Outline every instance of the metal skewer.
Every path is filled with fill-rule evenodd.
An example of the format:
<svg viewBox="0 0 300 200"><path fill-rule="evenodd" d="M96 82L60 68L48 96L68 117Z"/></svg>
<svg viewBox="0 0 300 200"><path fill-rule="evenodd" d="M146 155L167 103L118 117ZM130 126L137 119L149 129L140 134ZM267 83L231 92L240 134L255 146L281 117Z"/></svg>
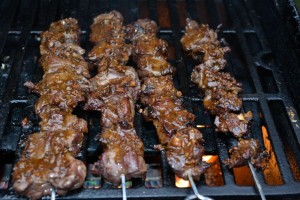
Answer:
<svg viewBox="0 0 300 200"><path fill-rule="evenodd" d="M260 196L262 200L266 200L266 198L261 185L258 178L256 174L256 172L251 162L249 161L248 160L248 164L251 171L252 175L254 179L255 184L259 192Z"/></svg>
<svg viewBox="0 0 300 200"><path fill-rule="evenodd" d="M127 200L126 191L126 184L125 175L123 174L121 174L121 178L122 184L121 183L122 191L123 200Z"/></svg>
<svg viewBox="0 0 300 200"><path fill-rule="evenodd" d="M191 174L188 174L189 181L193 190L194 194L192 195L187 196L185 199L186 200L191 200L196 198L202 200L213 200L212 198L206 197L202 195L198 192L197 188L192 178Z"/></svg>
<svg viewBox="0 0 300 200"><path fill-rule="evenodd" d="M51 200L55 200L56 199L56 195L55 190L56 189L52 188L51 193Z"/></svg>

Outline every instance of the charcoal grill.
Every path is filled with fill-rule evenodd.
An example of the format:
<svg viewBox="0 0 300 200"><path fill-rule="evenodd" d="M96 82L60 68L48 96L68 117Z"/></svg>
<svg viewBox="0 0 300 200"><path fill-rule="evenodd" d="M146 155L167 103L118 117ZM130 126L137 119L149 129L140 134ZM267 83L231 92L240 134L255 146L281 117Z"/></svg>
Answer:
<svg viewBox="0 0 300 200"><path fill-rule="evenodd" d="M227 56L228 62L227 71L231 72L237 80L243 84L243 91L240 95L244 102L244 111L250 110L255 114L251 134L263 144L264 140L261 126L266 127L272 148L270 152L274 157L279 169L283 184L277 185L270 185L262 171L258 172L260 182L268 199L300 199L300 123L298 114L300 110L300 68L299 45L300 29L299 16L292 1L276 0L255 0L251 1L233 0L206 0L166 1L158 0L142 1L130 0L126 1L66 0L31 0L1 0L0 5L0 141L0 199L11 199L19 197L12 191L11 171L22 150L22 144L28 134L38 130L38 119L32 110L37 97L29 93L23 85L27 79L37 83L41 78L43 73L38 64L39 52L39 35L41 31L46 30L51 22L66 17L74 17L78 19L82 30L82 45L88 52L92 45L88 42L89 28L94 16L114 9L122 13L126 24L141 18L150 18L156 21L160 27L159 36L169 42L169 60L177 69L174 79L176 87L183 92L185 107L197 116L196 124L203 125L202 131L205 139L206 154L219 156L220 160L227 158L232 139L214 131L212 123L213 118L204 111L199 90L190 83L190 75L195 62L184 54L180 44L180 39L183 33L185 18L190 17L201 23L208 23L214 30L219 24L223 24L219 35L227 41L233 51ZM135 119L136 131L145 143L145 162L160 164L163 188L147 189L141 180L132 180L132 188L127 190L127 197L134 199L182 199L193 191L189 188L176 188L174 174L168 167L165 154L153 150L153 145L158 143L153 125L145 122L138 113ZM241 186L236 183L235 174L221 163L223 186L213 187L206 184L204 177L197 183L199 192L204 195L219 199L258 199L258 193L253 186ZM78 158L83 160L88 164L94 162L101 151L101 147L94 137L100 132L99 113L82 111L79 107L75 113L89 121L89 131L85 138L83 149ZM70 192L67 196L58 199L114 199L122 197L120 190L104 186L100 189L82 189ZM21 122L27 117L29 124L23 127Z"/></svg>

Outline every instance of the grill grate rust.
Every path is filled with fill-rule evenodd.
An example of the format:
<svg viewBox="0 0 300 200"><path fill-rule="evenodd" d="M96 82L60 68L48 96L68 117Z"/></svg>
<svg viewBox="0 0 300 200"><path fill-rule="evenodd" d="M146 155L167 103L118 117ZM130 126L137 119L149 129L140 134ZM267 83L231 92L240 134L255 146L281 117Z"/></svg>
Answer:
<svg viewBox="0 0 300 200"><path fill-rule="evenodd" d="M266 126L281 175L284 184L275 186L268 185L265 181L263 172L257 172L265 193L269 197L280 198L284 195L299 195L300 141L300 124L298 115L288 91L274 55L263 28L264 24L260 21L253 3L248 1L220 0L189 0L165 1L161 0L139 1L107 1L83 0L72 1L44 0L34 1L2 0L0 4L0 131L0 181L8 183L8 189L0 189L0 198L15 198L11 185L10 172L22 149L22 145L27 135L37 130L39 120L34 113L33 105L37 97L29 93L23 85L25 81L30 80L37 83L41 78L43 73L38 63L40 38L39 33L47 28L51 22L67 17L73 17L77 18L82 29L82 39L81 46L88 51L92 48L88 41L89 27L94 16L115 9L122 13L126 24L141 18L149 18L156 21L160 28L158 37L165 39L169 44L169 61L176 67L177 71L174 77L175 86L182 91L185 98L185 108L197 115L196 124L205 125L201 130L204 136L207 155L218 155L220 160L227 158L232 141L224 135L216 133L213 128L212 118L204 111L199 90L191 84L190 75L195 62L184 54L180 42L183 31L185 18L189 17L201 23L208 23L214 30L219 24L223 24L219 35L226 40L232 50L227 56L228 64L227 69L237 80L243 84L243 91L240 96L244 102L244 111L251 110L254 114L254 121L252 129L253 137L259 139L263 145L262 126ZM127 190L128 198L161 198L182 199L193 191L188 188L175 188L175 174L168 168L165 154L153 150L153 145L158 143L153 125L144 121L141 115L137 113L135 119L137 134L142 138L145 145L145 159L147 163L155 163L160 164L161 168L163 187L152 189L145 188L143 183L139 180L132 180L133 187ZM221 163L224 186L214 187L206 185L204 175L198 183L198 188L200 193L217 199L225 196L229 199L237 198L242 194L250 198L254 198L258 195L253 186L239 186L235 181L234 173ZM88 164L94 162L101 151L101 146L95 139L101 128L99 114L95 112L86 112L79 108L75 111L78 116L86 119L89 123L89 132L86 136L84 145L79 157ZM71 192L64 198L91 199L112 199L121 197L121 192L104 184L102 188L97 190L83 189ZM21 127L21 122L26 118L31 122L26 126ZM293 156L293 160L288 160L287 156Z"/></svg>

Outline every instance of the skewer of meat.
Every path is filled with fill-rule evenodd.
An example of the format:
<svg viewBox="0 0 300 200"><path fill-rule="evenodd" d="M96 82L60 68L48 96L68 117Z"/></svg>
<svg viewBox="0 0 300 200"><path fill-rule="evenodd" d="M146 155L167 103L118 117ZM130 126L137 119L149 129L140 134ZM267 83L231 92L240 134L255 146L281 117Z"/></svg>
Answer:
<svg viewBox="0 0 300 200"><path fill-rule="evenodd" d="M45 73L41 81L35 85L31 82L24 83L31 91L41 95L35 105L35 112L41 118L40 127L40 132L29 135L22 154L13 171L13 188L18 193L32 199L38 199L44 196L51 195L54 189L58 195L64 195L70 190L80 188L84 181L86 174L86 168L83 162L75 158L81 147L83 139L83 133L87 132L87 124L85 120L76 117L72 112L78 103L85 100L90 84L87 78L89 77L88 67L83 57L84 50L79 47L80 31L77 20L71 18L58 21L51 24L48 31L42 32L41 37L40 53L41 53L40 63Z"/></svg>
<svg viewBox="0 0 300 200"><path fill-rule="evenodd" d="M241 90L241 84L236 81L229 73L221 72L227 64L224 54L230 51L229 47L223 47L217 37L217 33L209 28L208 25L200 25L194 20L187 19L185 33L181 40L184 50L195 59L200 61L202 63L193 68L191 80L201 89L205 92L204 102L204 106L211 114L216 115L214 124L216 125L216 131L223 132L230 132L232 136L238 139L238 145L234 147L230 150L231 155L230 159L224 161L230 168L247 164L249 160L255 167L262 167L264 160L264 154L260 148L259 141L255 139L244 139L249 137L250 132L249 128L253 115L251 111L245 113L241 113L242 101L237 95Z"/></svg>
<svg viewBox="0 0 300 200"><path fill-rule="evenodd" d="M182 94L174 86L172 76L176 70L167 61L167 42L156 37L158 30L156 23L148 19L141 19L126 27L126 39L130 41L132 45L132 56L133 60L137 65L137 72L142 81L142 87L141 102L145 107L142 112L146 120L152 121L155 127L160 143L157 148L166 150L167 160L170 166L177 176L187 180L191 178L198 181L205 167L202 158L204 152L204 148L201 143L203 142L202 135L200 131L192 126L195 116L182 108Z"/></svg>
<svg viewBox="0 0 300 200"><path fill-rule="evenodd" d="M104 147L104 151L97 162L93 166L92 171L94 175L102 176L108 181L116 185L120 183L123 174L127 180L133 177L144 178L146 171L146 165L143 158L144 154L144 146L141 140L137 135L133 123L135 111L135 103L140 94L140 82L134 68L129 66L125 66L131 53L131 46L125 43L123 25L123 17L119 12L113 11L112 12L100 15L94 18L94 22L91 27L90 41L94 43L93 49L89 52L88 57L89 61L98 67L98 74L91 79L91 89L85 109L90 110L97 110L102 112L101 121L102 131L99 135L99 139Z"/></svg>

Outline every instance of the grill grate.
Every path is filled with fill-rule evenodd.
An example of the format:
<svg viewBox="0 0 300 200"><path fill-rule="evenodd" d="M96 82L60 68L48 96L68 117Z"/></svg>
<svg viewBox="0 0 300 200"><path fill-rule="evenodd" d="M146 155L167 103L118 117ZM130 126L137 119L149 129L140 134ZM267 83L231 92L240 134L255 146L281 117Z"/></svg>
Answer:
<svg viewBox="0 0 300 200"><path fill-rule="evenodd" d="M181 48L180 39L182 35L186 16L194 19L201 23L208 23L211 28L216 28L219 24L223 24L220 34L228 43L233 51L227 56L228 64L227 70L232 73L237 80L243 84L243 93L240 95L244 102L244 111L251 110L254 114L254 123L252 129L253 137L258 138L263 145L261 126L267 127L269 136L284 184L272 186L265 183L263 173L259 171L258 176L265 192L268 197L281 199L285 197L299 196L300 178L299 172L300 166L300 123L296 108L286 85L280 69L278 53L281 44L273 44L274 40L266 37L264 27L267 19L260 20L257 14L263 12L263 3L269 0L260 1L261 7L257 8L252 1L218 0L182 0L116 1L104 0L100 1L92 0L88 1L82 0L71 1L45 0L1 0L0 5L0 133L0 181L8 183L8 189L0 189L0 198L17 198L12 190L12 185L10 175L12 168L22 150L22 144L27 135L37 130L39 120L34 113L33 105L37 98L34 94L29 94L23 85L25 81L30 80L37 83L41 78L43 73L38 64L39 52L39 33L47 28L52 21L67 17L73 17L77 18L82 29L82 47L89 51L92 45L88 42L89 28L94 16L115 9L122 13L126 24L141 18L150 18L156 21L160 27L159 36L168 41L170 54L168 59L177 69L174 79L176 87L181 90L186 98L184 104L186 108L197 116L196 123L207 126L202 131L206 140L205 147L208 154L219 155L220 160L228 158L228 150L233 143L227 136L214 132L212 118L204 111L198 89L190 84L190 75L195 61L185 56ZM148 123L137 113L135 120L138 135L142 138L145 144L145 157L147 163L157 163L161 165L163 184L162 188L149 189L144 187L141 181L133 180L133 187L127 190L128 198L168 199L181 199L192 192L190 188L176 188L174 173L168 168L165 154L153 150L153 145L158 142L154 127ZM222 199L230 199L237 198L242 194L247 198L257 198L258 194L253 186L238 186L235 182L233 171L221 164L222 173L225 184L219 187L206 186L204 176L198 183L199 192L204 195ZM93 163L101 151L101 145L94 139L101 128L99 124L99 112L87 112L77 109L75 113L89 122L89 132L86 136L82 152L78 157L88 163ZM112 199L121 197L121 191L107 187L96 190L83 189L71 192L61 199ZM31 124L22 127L21 122L26 116ZM274 18L274 24L280 19ZM272 5L272 12L276 12ZM279 26L282 30L285 26Z"/></svg>

